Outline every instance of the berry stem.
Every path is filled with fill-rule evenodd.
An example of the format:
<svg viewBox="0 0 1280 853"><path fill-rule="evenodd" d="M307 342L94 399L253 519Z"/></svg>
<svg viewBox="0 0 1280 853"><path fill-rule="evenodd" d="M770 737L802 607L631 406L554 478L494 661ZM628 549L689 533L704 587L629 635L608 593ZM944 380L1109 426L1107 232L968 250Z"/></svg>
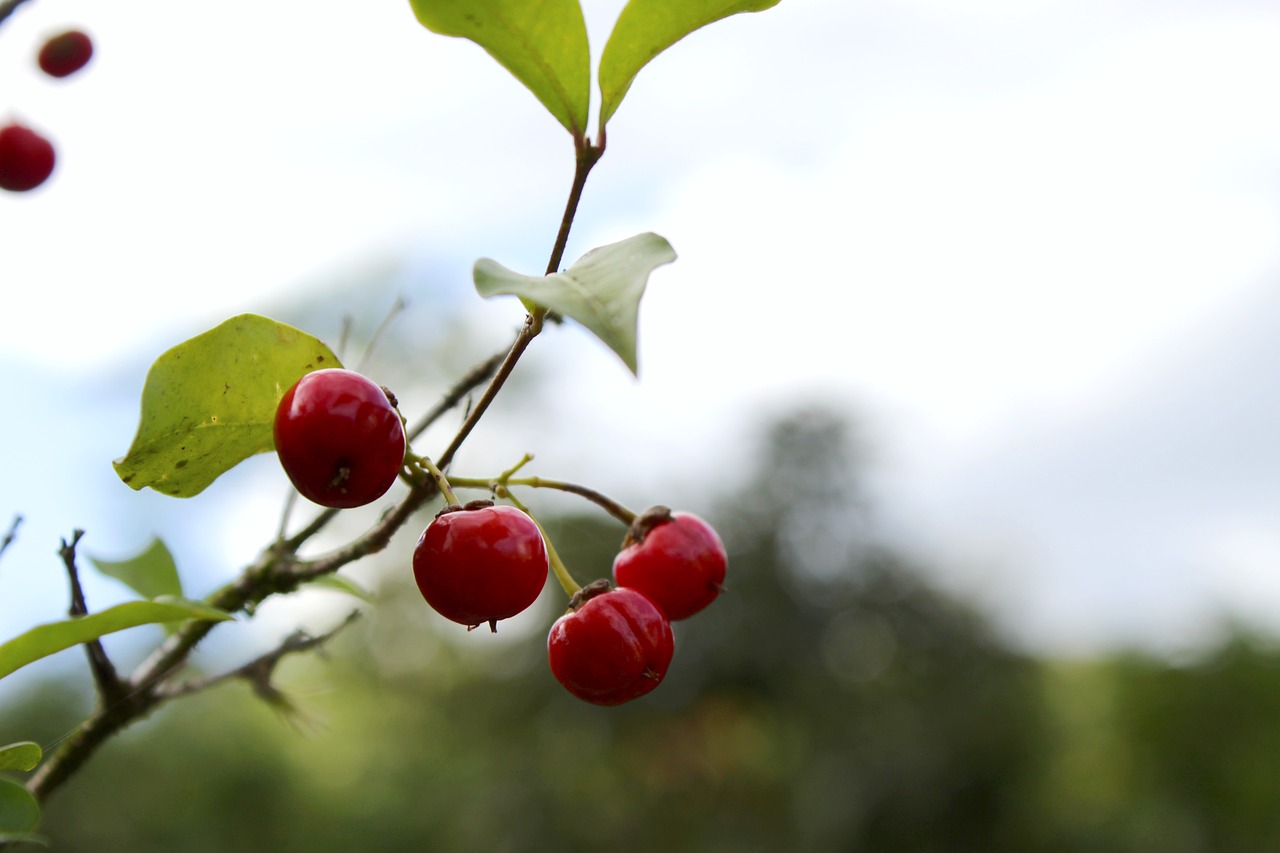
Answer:
<svg viewBox="0 0 1280 853"><path fill-rule="evenodd" d="M503 487L498 487L495 491L498 495L510 501L515 507L523 512L532 519L542 535L547 551L549 563L553 573L567 595L571 598L583 588L573 578L562 561L544 527L522 502Z"/></svg>
<svg viewBox="0 0 1280 853"><path fill-rule="evenodd" d="M450 481L455 488L487 489L495 491L508 486L520 486L534 488L546 488L578 495L594 503L625 525L629 526L637 519L637 514L604 494L583 485L540 477L508 478L501 476L494 479L455 477Z"/></svg>
<svg viewBox="0 0 1280 853"><path fill-rule="evenodd" d="M525 453L517 463L500 474L497 479L497 483L504 484L508 483L513 475L534 459L533 454Z"/></svg>
<svg viewBox="0 0 1280 853"><path fill-rule="evenodd" d="M427 471L435 482L440 492L444 497L448 504L456 506L461 504L444 473L431 461L429 457L406 454L411 463Z"/></svg>

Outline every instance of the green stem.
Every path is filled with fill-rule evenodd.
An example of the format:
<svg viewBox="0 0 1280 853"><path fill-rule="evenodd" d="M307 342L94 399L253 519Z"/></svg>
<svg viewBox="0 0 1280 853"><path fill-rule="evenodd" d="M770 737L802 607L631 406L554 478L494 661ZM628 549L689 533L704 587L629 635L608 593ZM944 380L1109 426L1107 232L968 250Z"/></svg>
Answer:
<svg viewBox="0 0 1280 853"><path fill-rule="evenodd" d="M505 490L499 489L499 495L504 497L533 520L541 533L547 550L550 567L553 573L565 592L571 599L582 588L573 578L562 561L544 527L522 502Z"/></svg>
<svg viewBox="0 0 1280 853"><path fill-rule="evenodd" d="M604 494L583 485L540 477L512 478L501 476L495 479L455 477L451 481L452 485L458 488L470 488L496 490L506 486L520 486L534 488L546 488L578 495L594 503L625 525L629 526L635 521L637 514Z"/></svg>
<svg viewBox="0 0 1280 853"><path fill-rule="evenodd" d="M501 473L497 479L497 482L505 484L510 480L513 475L534 459L533 454L525 453L519 461L514 465Z"/></svg>
<svg viewBox="0 0 1280 853"><path fill-rule="evenodd" d="M414 455L411 462L426 470L435 482L440 492L450 505L461 505L444 473L428 457Z"/></svg>

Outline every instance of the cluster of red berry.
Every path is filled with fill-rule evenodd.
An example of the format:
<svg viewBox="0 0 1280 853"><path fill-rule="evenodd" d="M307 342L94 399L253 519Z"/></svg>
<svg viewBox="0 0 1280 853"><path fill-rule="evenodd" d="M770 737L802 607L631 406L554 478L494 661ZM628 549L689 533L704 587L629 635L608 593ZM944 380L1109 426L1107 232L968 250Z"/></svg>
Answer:
<svg viewBox="0 0 1280 853"><path fill-rule="evenodd" d="M25 192L40 186L52 173L55 162L54 149L48 138L14 120L0 127L0 188L16 192ZM51 77L60 78L67 77L86 65L94 52L90 37L78 30L71 30L48 39L37 53L37 63L40 69Z"/></svg>
<svg viewBox="0 0 1280 853"><path fill-rule="evenodd" d="M684 619L704 609L722 590L727 564L725 548L715 531L699 517L658 506L645 512L632 524L613 565L614 588L606 579L589 584L571 599L570 611L555 622L548 638L551 672L576 697L601 705L617 705L648 693L663 679L673 655L674 643L670 622Z"/></svg>
<svg viewBox="0 0 1280 853"><path fill-rule="evenodd" d="M551 672L575 696L600 705L617 705L650 692L665 676L675 648L670 622L687 618L709 605L721 591L726 569L726 552L714 529L696 516L656 507L636 517L613 564L613 579L591 582L572 596L569 612L555 622L547 639ZM327 369L305 374L281 399L274 422L275 445L282 466L300 493L318 504L341 509L364 505L382 496L397 479L408 457L403 424L392 395L362 375L343 369ZM549 574L551 556L539 525L520 508L483 500L445 506L425 528L412 555L416 584L427 603L445 618L472 628L509 618L527 609L540 595Z"/></svg>

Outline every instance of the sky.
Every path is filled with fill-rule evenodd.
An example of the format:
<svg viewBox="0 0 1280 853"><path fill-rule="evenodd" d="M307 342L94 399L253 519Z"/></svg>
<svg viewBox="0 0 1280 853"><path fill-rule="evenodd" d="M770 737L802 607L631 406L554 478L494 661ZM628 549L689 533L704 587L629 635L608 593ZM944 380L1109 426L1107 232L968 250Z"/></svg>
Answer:
<svg viewBox="0 0 1280 853"><path fill-rule="evenodd" d="M533 449L545 475L590 478L636 505L673 476L696 494L748 467L752 423L816 399L856 416L871 456L878 531L931 567L939 583L991 612L1011 639L1034 650L1078 655L1134 644L1177 655L1214 640L1227 620L1280 628L1280 384L1271 368L1280 354L1280 7L1259 1L942 0L785 0L767 13L737 16L693 35L645 68L609 126L609 148L589 183L567 256L647 230L665 235L681 257L654 273L642 308L639 381L579 329L540 338L525 368L561 388L555 408L537 413L537 447L525 435L481 434L497 458ZM329 0L221 3L217 16L159 0L32 0L0 28L0 112L48 132L60 152L54 179L33 194L0 196L0 285L7 317L0 362L14 389L4 427L0 517L25 516L18 540L0 563L0 631L7 635L60 614L66 592L54 551L73 526L90 530L85 549L112 558L141 549L151 531L166 537L198 592L227 577L273 534L282 487L268 458L255 459L191 502L125 489L107 464L129 446L145 367L160 351L237 313L287 304L354 275L394 282L411 305L400 322L426 330L442 305L468 304L466 354L500 348L520 316L512 302L481 303L470 291L470 264L481 255L528 273L543 268L573 168L569 137L530 94L472 44L426 33L400 0L350 6ZM42 37L72 23L92 33L98 52L84 73L58 82L37 75L31 59ZM371 327L394 297L371 284L368 301L331 307ZM584 2L596 51L621 3ZM88 590L101 607L125 594L104 580Z"/></svg>

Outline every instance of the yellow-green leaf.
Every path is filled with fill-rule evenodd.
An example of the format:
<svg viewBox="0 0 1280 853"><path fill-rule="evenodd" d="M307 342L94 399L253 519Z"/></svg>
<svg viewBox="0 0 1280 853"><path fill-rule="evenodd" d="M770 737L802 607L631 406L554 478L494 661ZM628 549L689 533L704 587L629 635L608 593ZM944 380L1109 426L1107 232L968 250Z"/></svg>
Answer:
<svg viewBox="0 0 1280 853"><path fill-rule="evenodd" d="M259 315L245 314L230 319L211 330L178 345L161 355L149 370L142 394L140 426L127 455L113 463L122 481L136 490L147 486L174 497L192 497L247 457L273 449L272 423L278 401L299 377L312 370L342 366L328 346L302 331Z"/></svg>
<svg viewBox="0 0 1280 853"><path fill-rule="evenodd" d="M578 139L585 134L590 98L590 59L585 22L579 0L409 0L418 19L429 30L443 35L469 39L483 48L527 87L564 127Z"/></svg>
<svg viewBox="0 0 1280 853"><path fill-rule="evenodd" d="M42 748L35 742L26 741L13 743L0 747L0 771L30 771L38 765L43 756Z"/></svg>
<svg viewBox="0 0 1280 853"><path fill-rule="evenodd" d="M97 639L108 634L145 624L162 623L190 619L217 621L231 620L233 616L223 611L201 603L165 596L154 600L127 602L93 614L40 625L0 645L0 679L30 663L68 648Z"/></svg>
<svg viewBox="0 0 1280 853"><path fill-rule="evenodd" d="M640 70L661 52L701 27L737 13L762 11L776 5L780 0L630 0L623 9L605 46L598 73L602 99L599 127L603 129L622 101Z"/></svg>

